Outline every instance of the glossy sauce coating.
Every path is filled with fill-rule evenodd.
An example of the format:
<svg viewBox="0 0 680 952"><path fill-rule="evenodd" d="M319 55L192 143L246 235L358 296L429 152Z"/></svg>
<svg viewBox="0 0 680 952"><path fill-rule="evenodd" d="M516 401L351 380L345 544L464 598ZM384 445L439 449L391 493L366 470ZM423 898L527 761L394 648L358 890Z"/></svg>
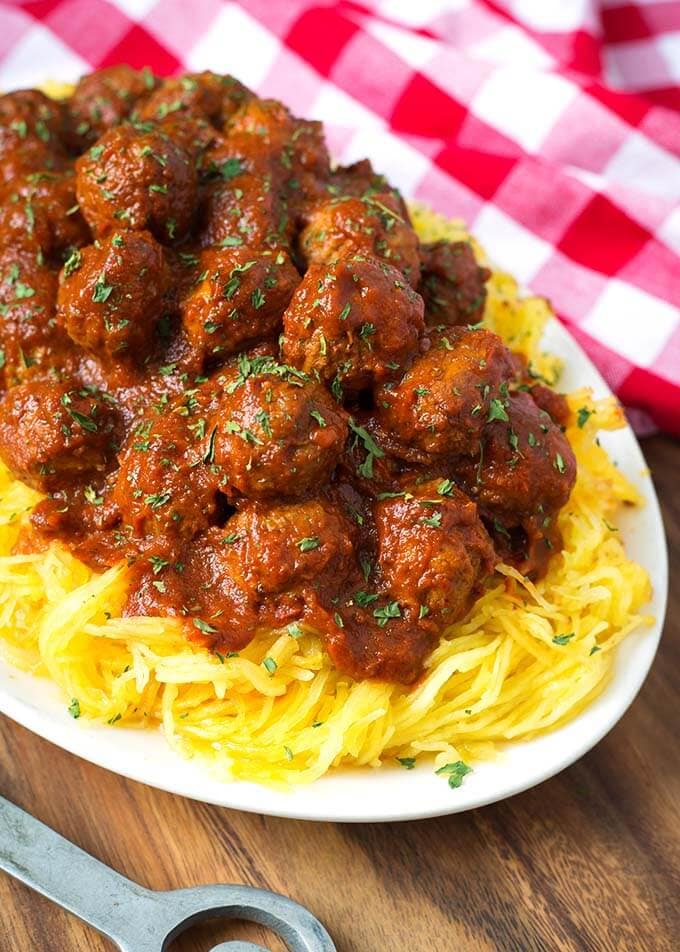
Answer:
<svg viewBox="0 0 680 952"><path fill-rule="evenodd" d="M0 96L0 455L17 476L46 494L35 510L23 548L58 538L96 569L127 559L133 572L126 613L182 617L188 637L220 653L241 650L261 627L287 627L292 638L310 628L320 632L333 663L348 675L412 683L444 630L468 611L500 557L537 576L561 546L556 520L575 480L575 460L561 429L567 414L564 398L535 383L498 337L480 328L487 275L466 243L420 245L401 197L366 161L333 170L319 123L298 119L275 100L260 100L234 79L207 72L165 80L120 65L83 78L67 103L54 103L35 90Z"/></svg>

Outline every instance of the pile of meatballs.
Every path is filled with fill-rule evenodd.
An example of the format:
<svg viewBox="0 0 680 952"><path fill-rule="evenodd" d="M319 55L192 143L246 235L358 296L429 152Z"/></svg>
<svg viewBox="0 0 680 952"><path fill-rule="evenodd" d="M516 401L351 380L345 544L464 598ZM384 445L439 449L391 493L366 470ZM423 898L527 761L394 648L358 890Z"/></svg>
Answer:
<svg viewBox="0 0 680 952"><path fill-rule="evenodd" d="M518 356L481 325L489 273L478 265L467 242L420 244L401 196L366 161L333 168L319 123L296 118L278 101L260 99L232 77L205 72L161 81L148 71L117 66L83 77L68 101L54 102L35 89L0 96L0 454L15 476L44 493L17 545L28 551L57 539L97 570L127 560L131 577L126 613L181 617L188 637L221 655L240 651L263 627L320 633L334 665L349 676L414 683L443 630L466 614L500 559L538 577L561 544L556 518L575 482L575 459L563 432L569 414L564 399L541 384Z"/></svg>

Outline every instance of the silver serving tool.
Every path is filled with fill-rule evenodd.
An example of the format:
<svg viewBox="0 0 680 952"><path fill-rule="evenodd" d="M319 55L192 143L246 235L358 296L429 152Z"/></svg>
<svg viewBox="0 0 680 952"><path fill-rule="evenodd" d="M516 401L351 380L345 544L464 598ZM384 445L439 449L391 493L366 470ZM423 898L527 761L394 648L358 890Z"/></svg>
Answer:
<svg viewBox="0 0 680 952"><path fill-rule="evenodd" d="M266 890L240 885L210 885L166 891L149 890L117 873L15 805L0 796L0 868L77 916L114 942L121 952L163 952L171 941L192 925L203 920L217 918L250 920L268 927L281 937L291 952L336 952L336 948L324 927L307 909L287 897ZM228 941L213 948L210 952L268 952L260 946L242 941Z"/></svg>

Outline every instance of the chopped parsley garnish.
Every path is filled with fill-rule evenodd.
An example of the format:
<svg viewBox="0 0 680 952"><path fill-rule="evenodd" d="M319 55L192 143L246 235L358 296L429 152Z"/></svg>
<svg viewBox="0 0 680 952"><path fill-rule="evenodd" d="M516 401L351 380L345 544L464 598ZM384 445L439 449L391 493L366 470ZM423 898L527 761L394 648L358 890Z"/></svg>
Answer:
<svg viewBox="0 0 680 952"><path fill-rule="evenodd" d="M262 290L257 286L253 291L251 295L251 301L253 306L256 310L260 309L264 305L266 301L265 296Z"/></svg>
<svg viewBox="0 0 680 952"><path fill-rule="evenodd" d="M461 786L466 775L472 772L472 768L468 766L465 762L459 760L455 762L446 764L435 771L436 775L445 775L448 779L448 784L450 788L455 789Z"/></svg>
<svg viewBox="0 0 680 952"><path fill-rule="evenodd" d="M305 537L298 541L297 545L301 552L308 552L317 549L320 545L320 539L315 536L313 537Z"/></svg>
<svg viewBox="0 0 680 952"><path fill-rule="evenodd" d="M573 632L567 634L559 635L552 638L552 643L559 646L563 646L567 644L575 637L575 633Z"/></svg>
<svg viewBox="0 0 680 952"><path fill-rule="evenodd" d="M93 486L89 485L85 487L84 494L85 498L90 504L100 506L103 502L103 497L98 495L97 495L96 491Z"/></svg>
<svg viewBox="0 0 680 952"><path fill-rule="evenodd" d="M423 524L429 527L438 529L441 528L442 518L442 512L435 512L432 516L426 517L422 517L419 521Z"/></svg>
<svg viewBox="0 0 680 952"><path fill-rule="evenodd" d="M499 420L505 422L509 422L509 418L505 408L501 400L497 398L493 398L490 403L489 415L487 419L489 423L495 420Z"/></svg>
<svg viewBox="0 0 680 952"><path fill-rule="evenodd" d="M165 559L160 556L154 555L149 557L149 562L151 563L154 575L158 574L170 563Z"/></svg>
<svg viewBox="0 0 680 952"><path fill-rule="evenodd" d="M566 468L563 458L558 452L555 457L554 464L555 467L560 474L565 474Z"/></svg>
<svg viewBox="0 0 680 952"><path fill-rule="evenodd" d="M378 594L366 592L362 590L356 592L353 597L353 600L361 607L366 607L374 602L379 598Z"/></svg>
<svg viewBox="0 0 680 952"><path fill-rule="evenodd" d="M73 697L68 707L68 712L74 719L78 719L81 715L80 703L78 698Z"/></svg>
<svg viewBox="0 0 680 952"><path fill-rule="evenodd" d="M106 282L106 276L103 271L99 276L95 285L92 296L92 301L96 303L103 303L107 301L113 290L113 285L108 285Z"/></svg>
<svg viewBox="0 0 680 952"><path fill-rule="evenodd" d="M358 470L359 475L369 479L373 478L373 461L384 457L384 452L378 445L367 430L363 427L357 425L351 416L348 422L351 429L363 444L367 454L363 463L359 465Z"/></svg>
<svg viewBox="0 0 680 952"><path fill-rule="evenodd" d="M410 770L414 768L416 764L416 757L397 757L396 759L405 769Z"/></svg>
<svg viewBox="0 0 680 952"><path fill-rule="evenodd" d="M215 633L217 629L199 617L195 617L192 619L194 627L198 629L200 632L208 634L211 633Z"/></svg>
<svg viewBox="0 0 680 952"><path fill-rule="evenodd" d="M79 269L82 263L82 257L81 252L77 249L73 249L64 264L64 276L68 278L76 271Z"/></svg>
<svg viewBox="0 0 680 952"><path fill-rule="evenodd" d="M93 419L73 409L69 406L67 406L67 410L71 417L85 430L89 432L98 432L98 425Z"/></svg>
<svg viewBox="0 0 680 952"><path fill-rule="evenodd" d="M437 489L438 494L444 496L451 496L455 488L455 484L449 479L446 479L438 484Z"/></svg>
<svg viewBox="0 0 680 952"><path fill-rule="evenodd" d="M144 500L145 504L150 506L154 509L159 508L168 503L171 497L171 493L164 493L148 494Z"/></svg>
<svg viewBox="0 0 680 952"><path fill-rule="evenodd" d="M278 667L277 663L272 657L268 657L263 660L262 664L272 677L276 671Z"/></svg>
<svg viewBox="0 0 680 952"><path fill-rule="evenodd" d="M380 627L384 627L391 619L400 618L402 614L400 604L396 601L391 601L384 606L374 609L373 614L377 620Z"/></svg>
<svg viewBox="0 0 680 952"><path fill-rule="evenodd" d="M577 424L579 428L583 428L594 411L591 410L584 406L583 406L578 409L577 414Z"/></svg>
<svg viewBox="0 0 680 952"><path fill-rule="evenodd" d="M297 622L293 622L295 623L290 623L287 627L287 631L289 635L293 638L298 639L304 635L304 631Z"/></svg>
<svg viewBox="0 0 680 952"><path fill-rule="evenodd" d="M229 180L241 174L245 171L241 158L229 158L219 166L219 175L225 180Z"/></svg>

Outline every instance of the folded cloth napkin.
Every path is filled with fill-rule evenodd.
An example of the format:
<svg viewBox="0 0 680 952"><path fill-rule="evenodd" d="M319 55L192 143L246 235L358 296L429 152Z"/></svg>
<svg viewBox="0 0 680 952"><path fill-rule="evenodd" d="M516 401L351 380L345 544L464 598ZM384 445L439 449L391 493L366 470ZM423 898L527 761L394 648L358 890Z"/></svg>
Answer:
<svg viewBox="0 0 680 952"><path fill-rule="evenodd" d="M534 291L545 296L600 369L641 431L657 425L680 435L680 3L663 0L401 0L315 0L14 0L0 4L0 89L36 84L47 77L70 80L93 68L124 62L168 74L187 69L232 72L261 94L283 99L295 112L327 122L333 154L344 163L366 155L408 195L427 202L445 214L463 217L494 259Z"/></svg>

